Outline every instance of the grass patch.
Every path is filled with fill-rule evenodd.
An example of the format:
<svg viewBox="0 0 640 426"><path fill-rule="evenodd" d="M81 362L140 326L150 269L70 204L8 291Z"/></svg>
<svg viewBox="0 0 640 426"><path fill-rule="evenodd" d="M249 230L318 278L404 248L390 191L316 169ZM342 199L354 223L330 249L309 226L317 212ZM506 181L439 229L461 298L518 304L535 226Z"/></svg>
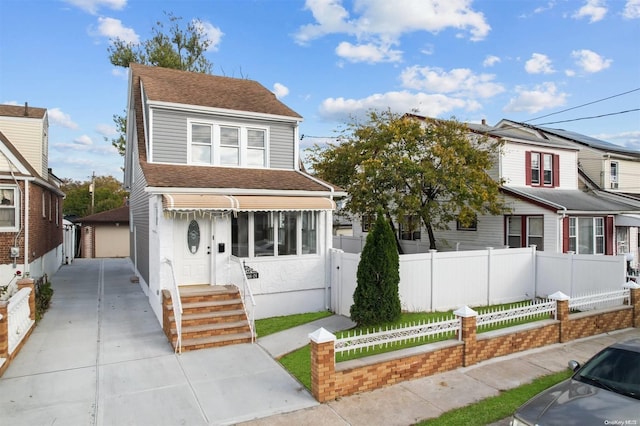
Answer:
<svg viewBox="0 0 640 426"><path fill-rule="evenodd" d="M321 312L316 312L274 317L256 320L255 323L257 337L262 337L284 330L291 328L333 315L333 313L329 311L319 311Z"/></svg>
<svg viewBox="0 0 640 426"><path fill-rule="evenodd" d="M481 426L492 423L511 416L518 407L540 392L570 377L573 372L568 369L561 372L541 377L528 384L502 392L500 395L488 398L462 408L449 411L434 419L429 419L416 424L418 425L441 426L458 425L465 425L469 426L476 425Z"/></svg>
<svg viewBox="0 0 640 426"><path fill-rule="evenodd" d="M285 368L289 372L309 390L311 389L310 355L310 345L306 345L306 346L281 357L279 361Z"/></svg>

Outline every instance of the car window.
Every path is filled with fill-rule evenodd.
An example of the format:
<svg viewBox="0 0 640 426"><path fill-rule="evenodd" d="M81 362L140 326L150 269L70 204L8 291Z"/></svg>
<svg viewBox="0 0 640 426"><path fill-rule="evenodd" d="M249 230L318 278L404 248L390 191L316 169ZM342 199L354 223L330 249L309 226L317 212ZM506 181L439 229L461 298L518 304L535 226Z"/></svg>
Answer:
<svg viewBox="0 0 640 426"><path fill-rule="evenodd" d="M617 348L607 348L593 358L588 362L574 375L574 379L580 381L587 382L606 389L640 399L640 353Z"/></svg>

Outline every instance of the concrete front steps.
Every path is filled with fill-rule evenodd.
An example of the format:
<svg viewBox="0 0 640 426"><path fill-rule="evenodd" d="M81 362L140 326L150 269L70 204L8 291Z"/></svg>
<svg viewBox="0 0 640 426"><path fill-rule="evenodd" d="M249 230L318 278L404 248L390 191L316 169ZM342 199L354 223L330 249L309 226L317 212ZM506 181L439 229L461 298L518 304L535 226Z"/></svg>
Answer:
<svg viewBox="0 0 640 426"><path fill-rule="evenodd" d="M250 327L239 291L234 285L221 286L197 285L196 286L179 286L183 311L182 316L182 350L185 351L243 343L250 343L252 339ZM171 296L169 290L163 290L163 328L174 349L177 345L177 330Z"/></svg>

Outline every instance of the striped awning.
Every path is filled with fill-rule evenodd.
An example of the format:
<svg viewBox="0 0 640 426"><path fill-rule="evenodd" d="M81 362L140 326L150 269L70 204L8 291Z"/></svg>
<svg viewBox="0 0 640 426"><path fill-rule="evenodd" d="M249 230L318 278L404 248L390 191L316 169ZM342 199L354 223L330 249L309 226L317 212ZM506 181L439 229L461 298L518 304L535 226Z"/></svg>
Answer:
<svg viewBox="0 0 640 426"><path fill-rule="evenodd" d="M163 194L163 209L170 211L308 211L333 210L337 207L332 199L321 197L287 196L241 196L206 194Z"/></svg>
<svg viewBox="0 0 640 426"><path fill-rule="evenodd" d="M233 210L237 208L237 203L235 199L230 196L210 194L163 194L163 209L175 211L191 211L196 210L217 211Z"/></svg>

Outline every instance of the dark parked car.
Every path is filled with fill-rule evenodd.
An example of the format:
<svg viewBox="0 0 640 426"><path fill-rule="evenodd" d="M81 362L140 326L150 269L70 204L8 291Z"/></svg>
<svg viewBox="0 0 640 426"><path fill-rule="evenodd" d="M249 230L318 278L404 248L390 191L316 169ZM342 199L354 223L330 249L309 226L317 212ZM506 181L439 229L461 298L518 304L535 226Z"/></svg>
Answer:
<svg viewBox="0 0 640 426"><path fill-rule="evenodd" d="M640 425L640 339L634 339L614 344L599 352L581 367L577 361L570 361L568 366L575 371L572 377L542 392L524 404L515 412L511 421L511 426L532 425Z"/></svg>

